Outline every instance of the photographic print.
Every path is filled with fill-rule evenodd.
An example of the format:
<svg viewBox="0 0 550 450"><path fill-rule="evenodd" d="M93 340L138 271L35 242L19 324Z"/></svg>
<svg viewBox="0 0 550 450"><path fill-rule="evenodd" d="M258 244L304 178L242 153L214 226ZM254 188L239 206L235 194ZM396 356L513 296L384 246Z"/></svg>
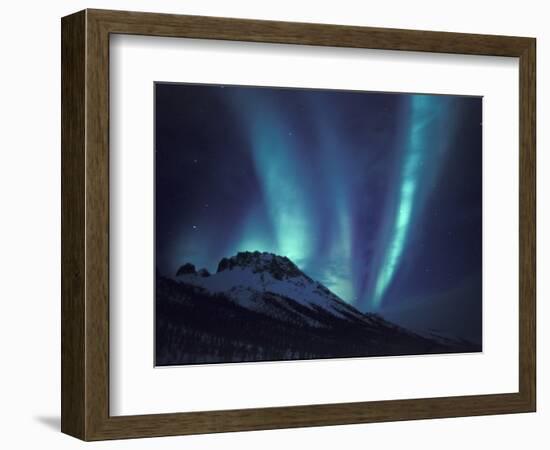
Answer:
<svg viewBox="0 0 550 450"><path fill-rule="evenodd" d="M468 96L196 84L156 82L155 93L155 366L199 364L482 352L482 97Z"/></svg>

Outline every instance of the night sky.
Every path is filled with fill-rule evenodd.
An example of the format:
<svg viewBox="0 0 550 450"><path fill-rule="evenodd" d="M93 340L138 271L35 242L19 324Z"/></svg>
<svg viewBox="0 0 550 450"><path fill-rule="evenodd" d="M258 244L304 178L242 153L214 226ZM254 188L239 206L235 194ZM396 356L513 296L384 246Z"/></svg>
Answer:
<svg viewBox="0 0 550 450"><path fill-rule="evenodd" d="M450 334L479 343L481 338L482 200L482 98L475 97L185 84L155 83L155 107L156 265L161 274L172 276L185 261L215 272L220 259L244 251L265 251L288 257L305 272L361 311L374 311L404 326Z"/></svg>

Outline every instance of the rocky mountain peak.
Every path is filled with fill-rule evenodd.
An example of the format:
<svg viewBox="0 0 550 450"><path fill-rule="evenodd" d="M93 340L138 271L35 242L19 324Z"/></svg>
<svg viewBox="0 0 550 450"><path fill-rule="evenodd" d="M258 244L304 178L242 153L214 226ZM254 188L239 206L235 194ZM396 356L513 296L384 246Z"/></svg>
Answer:
<svg viewBox="0 0 550 450"><path fill-rule="evenodd" d="M268 272L276 279L281 280L288 278L292 278L300 276L305 276L301 270L287 257L281 256L266 252L261 252L257 251L251 252L240 252L236 255L229 258L224 258L219 262L217 272L221 272L235 268L251 268L253 273Z"/></svg>
<svg viewBox="0 0 550 450"><path fill-rule="evenodd" d="M176 273L176 277L177 276L188 274L197 274L196 269L194 265L190 263L185 263L180 267Z"/></svg>
<svg viewBox="0 0 550 450"><path fill-rule="evenodd" d="M205 268L203 268L197 271L195 266L193 264L189 263L185 263L178 269L176 273L176 277L178 277L184 275L197 275L204 278L208 277L211 275L209 271Z"/></svg>

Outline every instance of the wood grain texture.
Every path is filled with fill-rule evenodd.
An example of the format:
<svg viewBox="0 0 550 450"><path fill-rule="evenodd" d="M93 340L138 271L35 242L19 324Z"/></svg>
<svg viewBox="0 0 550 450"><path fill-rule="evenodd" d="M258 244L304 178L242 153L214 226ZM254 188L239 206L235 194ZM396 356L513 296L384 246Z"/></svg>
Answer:
<svg viewBox="0 0 550 450"><path fill-rule="evenodd" d="M520 392L531 405L532 409L536 410L536 42L533 38L526 47L520 58L520 103L519 108L520 128L519 133L520 139L519 146L520 172L519 177L520 183L519 202L519 302L519 362L520 374L519 378Z"/></svg>
<svg viewBox="0 0 550 450"><path fill-rule="evenodd" d="M365 27L255 20L133 12L92 10L88 10L89 17L102 23L112 33L162 36L291 44L412 51L470 54L475 55L521 56L530 38L442 32Z"/></svg>
<svg viewBox="0 0 550 450"><path fill-rule="evenodd" d="M86 439L90 439L95 430L99 429L108 418L109 355L109 161L109 33L101 30L101 22L87 14L86 69L86 169L86 263L86 370L89 375L86 379Z"/></svg>
<svg viewBox="0 0 550 450"><path fill-rule="evenodd" d="M61 141L62 145L61 178L62 201L61 210L62 247L61 270L62 315L61 346L62 357L61 380L62 385L61 426L63 432L82 438L85 429L84 412L86 408L84 396L85 388L84 343L85 316L84 312L85 248L84 242L85 228L85 210L84 206L85 186L84 164L85 150L85 12L80 12L62 19L62 80L61 103L62 118Z"/></svg>
<svg viewBox="0 0 550 450"><path fill-rule="evenodd" d="M524 412L534 411L536 403L535 348L535 73L535 39L528 38L294 23L113 11L87 10L62 19L62 245L62 430L83 440L93 440L297 427ZM520 306L519 392L503 394L352 403L134 416L109 417L109 36L113 33L344 47L520 57L520 206Z"/></svg>

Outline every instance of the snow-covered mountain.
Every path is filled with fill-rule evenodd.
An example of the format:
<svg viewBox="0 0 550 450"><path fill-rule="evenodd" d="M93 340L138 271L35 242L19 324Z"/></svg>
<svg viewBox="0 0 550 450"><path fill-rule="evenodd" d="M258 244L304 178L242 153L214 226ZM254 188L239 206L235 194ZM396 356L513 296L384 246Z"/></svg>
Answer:
<svg viewBox="0 0 550 450"><path fill-rule="evenodd" d="M192 264L187 263L178 270L176 280L205 290L209 294L223 294L238 304L248 309L287 320L293 314L306 321L313 326L324 326L318 319L320 312L348 320L368 320L368 317L346 303L320 283L313 280L305 274L288 258L264 252L242 252L230 258L223 258L219 263L217 273L210 275L206 269L202 269L197 272ZM275 296L280 300L276 306L272 301ZM295 305L299 305L304 308L296 308Z"/></svg>
<svg viewBox="0 0 550 450"><path fill-rule="evenodd" d="M421 335L387 321L377 314L363 313L345 302L320 283L307 276L288 258L268 253L242 252L220 261L216 273L211 274L205 269L197 270L191 262L183 264L172 279L157 273L156 288L156 364L161 365L273 360L395 355L476 351L465 344Z"/></svg>

